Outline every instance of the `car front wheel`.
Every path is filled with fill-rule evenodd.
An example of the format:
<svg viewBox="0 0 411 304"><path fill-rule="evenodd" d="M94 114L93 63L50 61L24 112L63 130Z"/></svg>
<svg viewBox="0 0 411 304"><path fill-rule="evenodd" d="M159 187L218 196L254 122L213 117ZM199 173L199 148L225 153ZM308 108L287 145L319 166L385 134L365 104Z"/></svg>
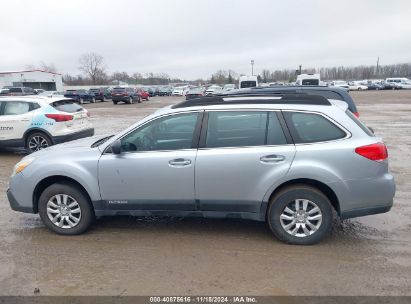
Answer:
<svg viewBox="0 0 411 304"><path fill-rule="evenodd" d="M332 227L333 211L329 200L322 192L315 188L304 185L295 185L283 189L273 197L270 203L267 217L267 221L272 232L280 240L290 244L301 245L310 245L318 242L328 235Z"/></svg>
<svg viewBox="0 0 411 304"><path fill-rule="evenodd" d="M94 212L85 194L76 185L69 183L56 183L45 189L39 198L38 207L39 214L44 224L50 229L58 234L69 235L77 235L83 233L90 227L94 220Z"/></svg>

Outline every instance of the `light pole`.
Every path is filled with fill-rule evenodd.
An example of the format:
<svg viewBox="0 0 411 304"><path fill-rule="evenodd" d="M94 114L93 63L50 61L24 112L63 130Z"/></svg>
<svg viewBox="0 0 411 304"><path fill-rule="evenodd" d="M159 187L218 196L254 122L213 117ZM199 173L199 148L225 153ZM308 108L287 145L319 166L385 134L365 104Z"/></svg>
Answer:
<svg viewBox="0 0 411 304"><path fill-rule="evenodd" d="M251 60L251 76L253 76L253 72L254 60Z"/></svg>

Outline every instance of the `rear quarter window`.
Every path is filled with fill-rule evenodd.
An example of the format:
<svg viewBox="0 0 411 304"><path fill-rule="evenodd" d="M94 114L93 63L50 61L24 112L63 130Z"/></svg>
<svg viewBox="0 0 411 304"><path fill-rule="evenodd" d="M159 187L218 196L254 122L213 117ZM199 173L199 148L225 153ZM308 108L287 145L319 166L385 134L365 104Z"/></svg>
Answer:
<svg viewBox="0 0 411 304"><path fill-rule="evenodd" d="M367 135L373 137L375 136L372 131L357 118L351 111L347 110L346 109L346 114L353 120L355 124L361 128Z"/></svg>
<svg viewBox="0 0 411 304"><path fill-rule="evenodd" d="M335 140L340 139L346 137L346 133L337 126L332 122L326 118L321 115L313 113L295 112L284 112L285 119L290 130L295 143L306 143L323 142Z"/></svg>

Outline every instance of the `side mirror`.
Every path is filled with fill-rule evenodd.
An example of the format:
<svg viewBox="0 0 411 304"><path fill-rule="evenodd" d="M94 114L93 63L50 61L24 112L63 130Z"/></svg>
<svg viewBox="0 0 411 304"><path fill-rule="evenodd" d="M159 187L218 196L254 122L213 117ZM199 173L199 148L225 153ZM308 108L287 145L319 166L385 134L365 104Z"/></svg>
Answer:
<svg viewBox="0 0 411 304"><path fill-rule="evenodd" d="M122 140L118 139L113 143L112 142L111 149L111 150L113 154L121 154L121 141Z"/></svg>

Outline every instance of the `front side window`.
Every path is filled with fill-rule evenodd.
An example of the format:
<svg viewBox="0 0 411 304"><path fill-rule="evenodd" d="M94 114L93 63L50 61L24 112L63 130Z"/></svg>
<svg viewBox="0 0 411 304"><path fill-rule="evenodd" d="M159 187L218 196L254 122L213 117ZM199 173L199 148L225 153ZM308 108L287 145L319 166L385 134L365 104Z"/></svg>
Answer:
<svg viewBox="0 0 411 304"><path fill-rule="evenodd" d="M226 111L222 112L209 112L208 124L206 142L206 148L232 147L251 146L273 145L286 144L286 140L283 131L275 113L274 112L252 111Z"/></svg>
<svg viewBox="0 0 411 304"><path fill-rule="evenodd" d="M191 149L193 146L193 139L198 117L198 113L188 113L186 114L179 114L156 119L133 131L121 139L121 150L124 152L149 151Z"/></svg>
<svg viewBox="0 0 411 304"><path fill-rule="evenodd" d="M319 114L298 112L284 112L284 115L293 137L295 143L306 143L321 142L335 140L343 138L346 136L346 133L329 120Z"/></svg>
<svg viewBox="0 0 411 304"><path fill-rule="evenodd" d="M30 104L27 102L21 102L15 101L17 102L5 102L3 113L3 115L18 115L26 113L30 111Z"/></svg>

